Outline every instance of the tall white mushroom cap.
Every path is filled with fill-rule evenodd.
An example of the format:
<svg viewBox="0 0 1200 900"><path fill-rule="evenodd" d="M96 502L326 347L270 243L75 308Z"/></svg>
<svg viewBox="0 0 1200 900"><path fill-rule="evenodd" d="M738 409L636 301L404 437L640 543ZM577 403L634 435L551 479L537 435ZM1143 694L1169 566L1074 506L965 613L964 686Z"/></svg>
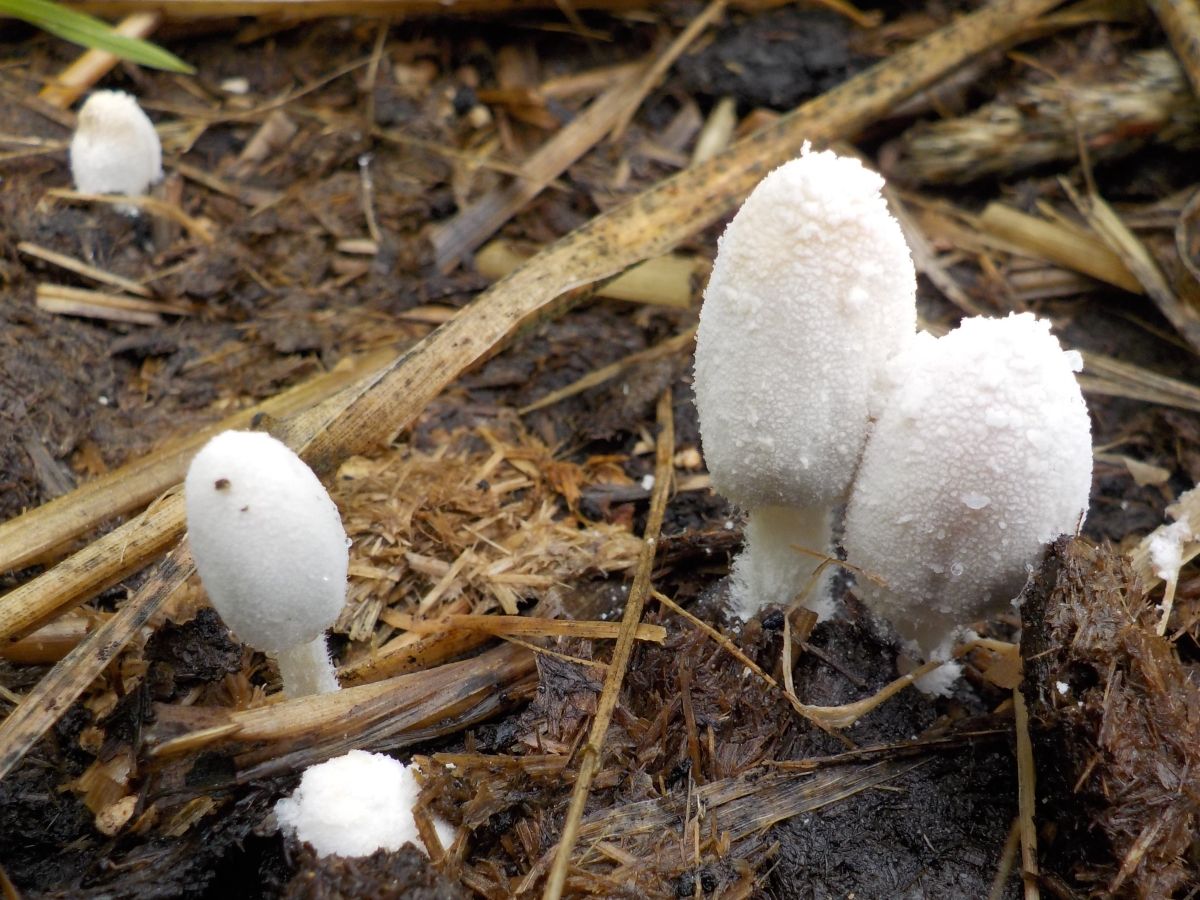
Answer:
<svg viewBox="0 0 1200 900"><path fill-rule="evenodd" d="M211 439L194 458L185 481L189 541L196 565L213 606L239 638L257 649L277 654L317 640L334 623L344 605L348 568L348 542L337 508L312 470L284 444L265 433L226 431Z"/></svg>
<svg viewBox="0 0 1200 900"><path fill-rule="evenodd" d="M826 152L808 152L773 171L755 188L722 236L701 312L696 352L695 387L704 454L715 490L743 507L778 506L817 507L835 504L843 498L860 459L868 427L868 410L882 365L915 335L915 272L903 235L880 193L884 180L855 160Z"/></svg>
<svg viewBox="0 0 1200 900"><path fill-rule="evenodd" d="M77 127L69 149L71 171L77 190L86 193L132 195L145 194L150 186L163 178L161 142L152 123L131 95L118 91L97 91L90 96L79 111Z"/></svg>
<svg viewBox="0 0 1200 900"><path fill-rule="evenodd" d="M1026 313L1002 319L970 318L940 340L924 334L888 368L892 386L870 436L847 510L843 541L849 561L886 582L886 588L860 576L857 589L865 603L926 657L945 659L960 629L1002 608L1017 596L1047 543L1062 533L1074 533L1085 515L1091 486L1092 456L1089 415L1074 375L1083 365L1078 352L1064 352L1046 322Z"/></svg>

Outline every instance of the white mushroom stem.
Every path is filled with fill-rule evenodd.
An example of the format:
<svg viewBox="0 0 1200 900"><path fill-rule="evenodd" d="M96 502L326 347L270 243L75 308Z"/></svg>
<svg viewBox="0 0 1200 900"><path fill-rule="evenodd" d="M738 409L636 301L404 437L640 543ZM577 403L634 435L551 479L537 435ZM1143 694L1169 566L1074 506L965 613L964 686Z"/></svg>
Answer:
<svg viewBox="0 0 1200 900"><path fill-rule="evenodd" d="M831 511L828 507L794 508L779 506L762 506L750 511L745 533L745 549L735 562L733 573L733 611L744 620L749 620L766 602L786 606L798 597L823 620L832 616L834 606L823 589L828 579L830 567L813 579L824 560L822 555L831 555L832 537Z"/></svg>
<svg viewBox="0 0 1200 900"><path fill-rule="evenodd" d="M315 694L331 693L340 690L334 667L330 659L325 636L322 635L314 640L279 651L276 656L285 695L290 699Z"/></svg>

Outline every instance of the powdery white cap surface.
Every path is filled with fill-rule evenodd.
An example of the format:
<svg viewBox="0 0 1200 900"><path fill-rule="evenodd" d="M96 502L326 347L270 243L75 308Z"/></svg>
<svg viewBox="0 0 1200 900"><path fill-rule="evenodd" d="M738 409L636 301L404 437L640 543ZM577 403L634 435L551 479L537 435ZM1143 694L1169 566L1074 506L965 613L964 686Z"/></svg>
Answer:
<svg viewBox="0 0 1200 900"><path fill-rule="evenodd" d="M924 334L888 368L893 385L866 448L847 511L843 542L850 562L887 582L886 589L860 575L857 590L870 609L887 620L926 657L945 658L959 629L1002 608L1017 596L1047 543L1062 533L1074 533L1087 509L1092 469L1090 419L1074 374L1083 366L1078 352L1064 352L1046 322L1027 313L1002 319L971 318L940 340Z"/></svg>
<svg viewBox="0 0 1200 900"><path fill-rule="evenodd" d="M880 193L884 180L856 161L827 152L808 152L773 171L755 188L722 236L701 312L696 352L695 389L705 459L716 491L742 506L820 506L836 502L845 494L862 452L867 430L869 404L881 367L915 335L915 273L904 237Z"/></svg>
<svg viewBox="0 0 1200 900"><path fill-rule="evenodd" d="M411 768L386 755L353 750L347 754L309 768L303 773L299 786L291 797L280 800L275 807L276 817L282 829L311 844L320 856L335 855L346 857L367 856L380 849L392 851L411 841L419 848L425 849L418 833L412 812L421 791ZM448 847L455 833L451 825L435 818L435 825L444 848Z"/></svg>
<svg viewBox="0 0 1200 900"><path fill-rule="evenodd" d="M69 149L71 171L77 190L85 193L135 195L145 194L150 186L163 178L161 143L152 123L131 95L117 91L100 91L92 94L79 110L77 127Z"/></svg>
<svg viewBox="0 0 1200 900"><path fill-rule="evenodd" d="M348 542L337 508L311 469L284 444L265 433L226 431L210 440L193 459L185 483L189 540L198 571L213 606L241 641L273 654L314 640L334 623L344 605L348 567Z"/></svg>

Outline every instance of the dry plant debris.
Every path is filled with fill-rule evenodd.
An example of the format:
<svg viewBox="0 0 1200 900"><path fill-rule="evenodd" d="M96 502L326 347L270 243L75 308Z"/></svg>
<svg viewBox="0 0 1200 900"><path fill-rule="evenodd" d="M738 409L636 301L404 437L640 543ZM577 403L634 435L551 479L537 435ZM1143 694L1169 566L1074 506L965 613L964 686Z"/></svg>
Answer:
<svg viewBox="0 0 1200 900"><path fill-rule="evenodd" d="M1167 897L1198 886L1194 844L1200 836L1200 683L1181 661L1176 646L1156 633L1157 615L1127 561L1110 550L1063 538L1055 545L1024 601L1022 653L1026 660L1026 692L1041 757L1058 759L1058 765L1039 769L1039 791L1043 806L1054 810L1055 832L1044 849L1098 894Z"/></svg>

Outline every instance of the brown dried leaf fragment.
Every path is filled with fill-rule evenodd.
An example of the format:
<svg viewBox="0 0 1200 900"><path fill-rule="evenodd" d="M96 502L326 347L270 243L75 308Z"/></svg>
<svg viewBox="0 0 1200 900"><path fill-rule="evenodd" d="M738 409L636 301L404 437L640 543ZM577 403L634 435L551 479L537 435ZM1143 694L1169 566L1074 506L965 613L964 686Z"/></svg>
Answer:
<svg viewBox="0 0 1200 900"><path fill-rule="evenodd" d="M1079 539L1062 538L1053 546L1024 597L1022 654L1027 668L1023 690L1029 704L1038 772L1040 830L1053 823L1051 838L1043 842L1043 867L1074 879L1083 890L1109 896L1159 898L1181 896L1200 885L1192 849L1200 838L1200 677L1181 661L1174 645L1155 633L1156 613L1125 558L1106 547L1094 547Z"/></svg>

